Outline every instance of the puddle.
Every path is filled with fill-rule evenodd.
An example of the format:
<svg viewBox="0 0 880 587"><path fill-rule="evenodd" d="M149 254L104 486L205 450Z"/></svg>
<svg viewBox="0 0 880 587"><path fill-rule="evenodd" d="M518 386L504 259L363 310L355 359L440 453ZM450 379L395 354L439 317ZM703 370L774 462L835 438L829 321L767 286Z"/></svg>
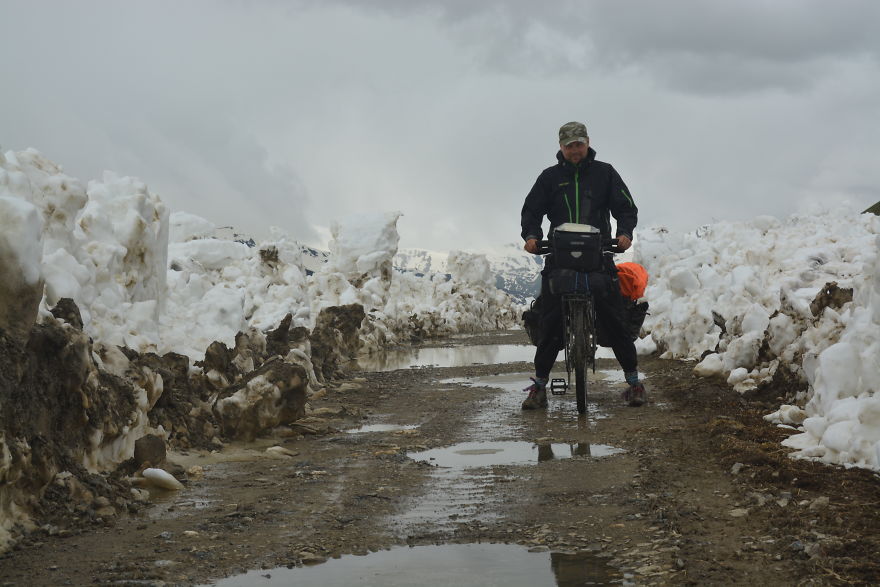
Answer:
<svg viewBox="0 0 880 587"><path fill-rule="evenodd" d="M351 434L371 433L380 432L394 432L417 429L418 425L406 425L384 424L375 424L373 425L367 425L356 428L345 430L346 433Z"/></svg>
<svg viewBox="0 0 880 587"><path fill-rule="evenodd" d="M497 364L524 361L531 362L534 358L534 347L529 345L502 344L504 345L487 345L406 349L391 350L377 353L356 359L357 366L366 371L387 371L420 367L458 367L479 364Z"/></svg>
<svg viewBox="0 0 880 587"><path fill-rule="evenodd" d="M497 484L504 481L505 477L484 469L437 469L432 471L431 479L426 488L426 492L413 499L408 499L405 510L395 515L388 523L389 527L397 528L399 535L404 536L428 531L433 532L440 530L451 532L461 523L471 523L479 520L482 525L498 518L498 514L494 512L494 505L500 502L494 488Z"/></svg>
<svg viewBox="0 0 880 587"><path fill-rule="evenodd" d="M471 428L479 431L483 438L511 437L517 426L522 424L521 405L527 394L522 390L530 384L529 377L533 375L529 373L514 373L472 378L458 378L442 380L440 384L453 384L496 388L505 392L491 397L473 414ZM574 392L571 388L565 395L557 396L548 395L549 406L546 412L547 416L560 416L574 428L582 429L583 420L576 417ZM600 409L599 405L588 398L588 413L590 422L609 418L608 413ZM594 381L617 378L618 374L613 371L597 370ZM552 377L565 376L564 372L560 374L553 372ZM510 420L511 415L515 416L514 421Z"/></svg>
<svg viewBox="0 0 880 587"><path fill-rule="evenodd" d="M588 553L530 552L521 546L501 544L468 544L431 546L399 547L362 556L347 555L320 565L295 568L282 567L268 570L259 570L218 581L217 587L241 587L254 585L277 586L288 585L326 587L357 585L366 586L417 586L450 585L477 587L499 586L572 587L586 585L604 585L620 581L620 574L602 559Z"/></svg>
<svg viewBox="0 0 880 587"><path fill-rule="evenodd" d="M602 457L623 453L624 450L606 445L583 442L571 443L534 443L519 441L498 441L494 442L466 442L443 448L432 449L408 454L409 458L418 461L426 461L444 468L457 468L488 467L500 465L525 465L557 459L565 459L579 456Z"/></svg>

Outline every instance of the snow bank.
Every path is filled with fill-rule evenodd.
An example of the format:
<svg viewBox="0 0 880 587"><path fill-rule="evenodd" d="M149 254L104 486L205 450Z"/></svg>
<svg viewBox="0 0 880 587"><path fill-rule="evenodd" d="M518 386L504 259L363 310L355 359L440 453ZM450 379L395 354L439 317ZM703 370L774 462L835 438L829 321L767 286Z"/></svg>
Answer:
<svg viewBox="0 0 880 587"><path fill-rule="evenodd" d="M880 468L880 397L876 396L880 371L880 318L877 253L880 217L840 208L810 215L794 215L782 222L772 217L759 217L747 223L717 223L687 234L671 234L662 228L641 232L635 260L646 266L652 278L645 296L651 301L651 313L645 323L652 344L663 351L662 357L698 360L694 373L704 376L720 376L740 392L781 381L801 381L801 391L795 399L806 402L803 415L794 406L784 406L770 418L780 423L803 424L803 433L787 441L803 456L830 462Z"/></svg>
<svg viewBox="0 0 880 587"><path fill-rule="evenodd" d="M184 446L214 434L217 424L228 436L251 437L272 426L297 420L305 411L308 386L327 379L348 355L378 350L384 344L477 329L514 326L517 314L511 300L488 282L485 258L457 252L457 278L433 274L419 277L394 272L391 261L397 251L399 212L348 219L334 225L329 261L275 229L272 238L264 243L238 242L206 220L186 213L171 214L142 181L105 172L103 179L84 185L33 150L0 155L0 324L7 374L17 374L0 388L28 401L0 401L0 409L20 415L20 421L32 427L61 422L61 429L29 431L14 425L0 434L0 486L0 552L16 527L26 523L35 488L43 488L56 472L56 463L31 463L27 438L40 437L60 445L91 474L109 470L133 455L135 440L149 433L175 438ZM182 414L156 404L169 385L188 383L192 397L174 398ZM204 370L192 367L192 361L204 360ZM126 355L117 347L127 347L138 352ZM299 326L310 330L308 335L292 331ZM189 357L166 355L171 350Z"/></svg>
<svg viewBox="0 0 880 587"><path fill-rule="evenodd" d="M812 374L812 395L804 410L807 417L803 422L803 432L786 440L783 444L798 449L797 455L821 460L830 463L859 466L880 470L880 253L880 236L872 242L873 261L862 274L855 277L855 290L853 302L843 318L845 327L838 341L818 355L815 370Z"/></svg>
<svg viewBox="0 0 880 587"><path fill-rule="evenodd" d="M161 353L176 351L199 361L213 340L232 346L236 333L253 328L264 330L275 328L288 312L294 316L293 326L313 327L316 315L325 307L360 303L370 315L363 337L363 352L374 352L380 345L410 339L411 335L435 336L462 331L514 326L517 312L506 295L496 290L485 257L463 253L450 254L452 279L439 275L411 276L393 272L392 263L399 238L396 226L399 212L346 219L333 225L329 259L312 274L315 254L279 231L260 246L216 237L221 231L207 220L182 211L171 214L142 181L105 172L103 180L89 182L87 187L33 149L4 155L0 169L0 202L8 228L0 248L29 281L44 279L43 315L62 298L72 298L80 308L86 333L102 343Z"/></svg>
<svg viewBox="0 0 880 587"><path fill-rule="evenodd" d="M85 189L79 181L64 174L62 169L30 148L18 153L8 152L3 159L1 174L5 177L5 194L33 205L41 216L42 226L29 225L30 236L16 235L18 242L42 242L42 263L28 263L28 271L39 271L45 281L43 315L62 298L73 298L79 306L86 329L94 338L108 343L138 348L158 344L158 319L165 292L168 219L168 212L157 196L151 194L143 183L133 178L121 178L107 171L102 181L91 181Z"/></svg>

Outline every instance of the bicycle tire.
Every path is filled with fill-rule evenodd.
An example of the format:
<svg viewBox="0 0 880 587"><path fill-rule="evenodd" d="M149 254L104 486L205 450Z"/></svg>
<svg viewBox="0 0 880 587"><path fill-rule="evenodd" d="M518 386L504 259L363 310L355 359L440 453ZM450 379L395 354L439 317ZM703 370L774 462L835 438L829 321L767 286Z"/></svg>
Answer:
<svg viewBox="0 0 880 587"><path fill-rule="evenodd" d="M575 380L576 394L577 410L579 414L584 414L587 410L587 385L586 368L584 364L580 364L575 367Z"/></svg>
<svg viewBox="0 0 880 587"><path fill-rule="evenodd" d="M587 330L590 326L590 313L591 305L587 299L576 299L569 302L566 313L569 317L569 339L571 343L571 352L568 362L569 371L575 371L575 385L577 410L580 415L587 411L587 385L586 370L589 357L589 334Z"/></svg>

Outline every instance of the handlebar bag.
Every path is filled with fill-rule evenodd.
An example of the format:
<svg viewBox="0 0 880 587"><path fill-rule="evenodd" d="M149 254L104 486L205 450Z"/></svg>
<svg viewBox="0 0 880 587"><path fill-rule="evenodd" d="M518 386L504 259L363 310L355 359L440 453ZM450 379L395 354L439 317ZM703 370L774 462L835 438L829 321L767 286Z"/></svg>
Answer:
<svg viewBox="0 0 880 587"><path fill-rule="evenodd" d="M573 270L583 273L598 271L603 267L602 239L601 234L597 229L584 225L573 225L584 229L566 229L566 225L564 224L555 229L551 236L551 242L554 254L556 267Z"/></svg>

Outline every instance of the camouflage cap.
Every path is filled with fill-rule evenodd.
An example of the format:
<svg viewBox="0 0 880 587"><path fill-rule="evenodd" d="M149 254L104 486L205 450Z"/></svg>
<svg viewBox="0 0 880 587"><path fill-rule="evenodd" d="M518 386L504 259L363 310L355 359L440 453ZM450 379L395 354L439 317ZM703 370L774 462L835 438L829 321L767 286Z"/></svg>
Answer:
<svg viewBox="0 0 880 587"><path fill-rule="evenodd" d="M567 145L573 142L588 142L588 136L586 127L583 123L577 122L568 122L559 129L559 139L560 145Z"/></svg>

